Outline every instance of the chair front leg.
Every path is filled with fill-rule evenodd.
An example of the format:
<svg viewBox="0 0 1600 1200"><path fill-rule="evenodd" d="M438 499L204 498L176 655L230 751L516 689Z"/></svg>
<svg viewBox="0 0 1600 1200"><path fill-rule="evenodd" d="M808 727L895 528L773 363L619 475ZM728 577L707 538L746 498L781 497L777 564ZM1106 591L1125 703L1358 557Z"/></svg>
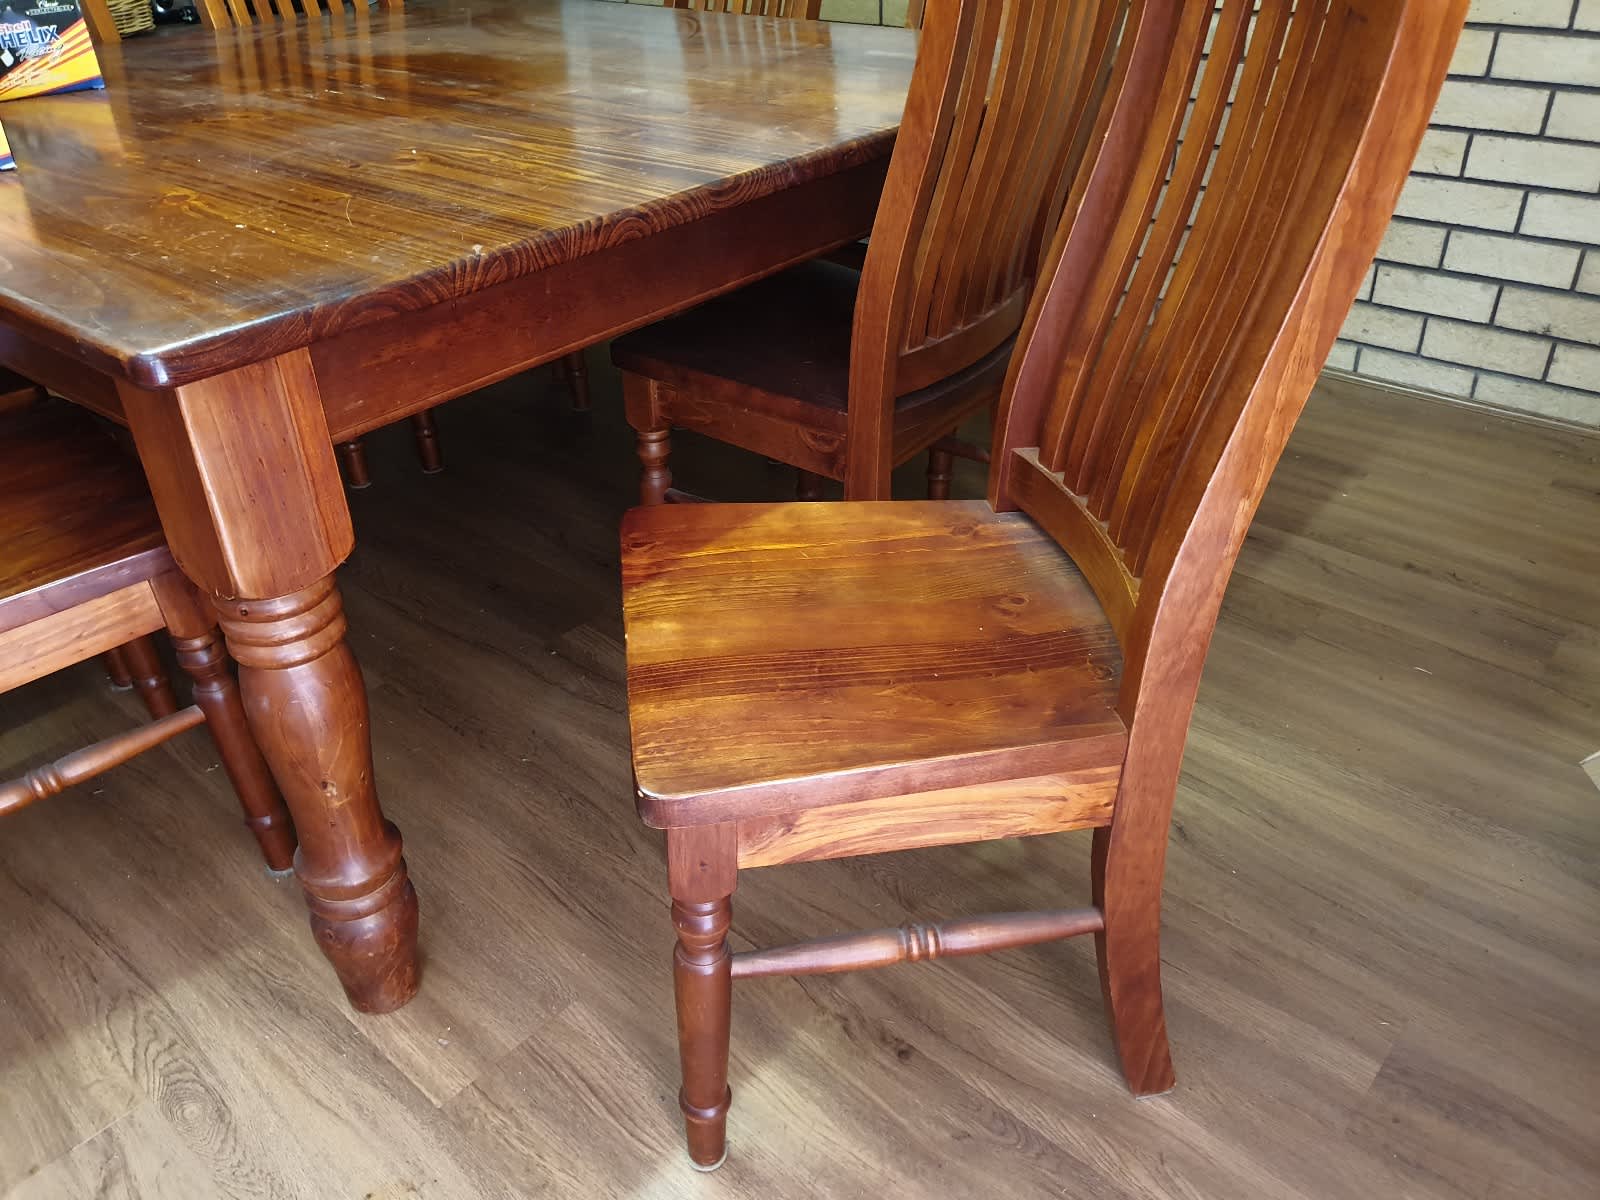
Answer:
<svg viewBox="0 0 1600 1200"><path fill-rule="evenodd" d="M637 450L642 469L640 484L640 504L649 506L667 503L672 481L671 472L667 464L671 449L671 423L662 398L662 390L654 380L624 371L622 379L626 417L638 436Z"/></svg>
<svg viewBox="0 0 1600 1200"><path fill-rule="evenodd" d="M668 830L668 852L673 921L677 936L674 952L674 979L682 1078L680 1098L691 1165L699 1171L715 1171L726 1159L726 1123L731 1101L728 1072L731 1013L732 956L726 941L731 922L731 898L736 876L736 846L730 826Z"/></svg>
<svg viewBox="0 0 1600 1200"><path fill-rule="evenodd" d="M247 723L238 687L233 677L215 618L188 580L173 574L154 579L151 584L168 626L179 664L193 680L194 702L206 716L207 727L244 812L245 823L255 837L269 869L280 873L293 870L296 835L288 810Z"/></svg>

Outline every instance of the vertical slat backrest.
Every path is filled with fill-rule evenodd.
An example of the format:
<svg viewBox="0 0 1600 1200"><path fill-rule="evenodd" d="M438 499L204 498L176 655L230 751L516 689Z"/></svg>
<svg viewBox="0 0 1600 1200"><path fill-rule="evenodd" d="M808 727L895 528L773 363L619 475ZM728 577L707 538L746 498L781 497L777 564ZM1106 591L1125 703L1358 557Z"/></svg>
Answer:
<svg viewBox="0 0 1600 1200"><path fill-rule="evenodd" d="M700 11L813 20L819 19L822 0L667 0L667 7Z"/></svg>
<svg viewBox="0 0 1600 1200"><path fill-rule="evenodd" d="M347 2L358 11L365 11L368 0L300 0L301 10L297 11L293 0L196 0L197 11L206 27L217 28L296 20L303 14L312 18L342 12ZM379 0L379 6L385 8L401 8L404 0Z"/></svg>
<svg viewBox="0 0 1600 1200"><path fill-rule="evenodd" d="M1005 348L1021 325L1047 230L1053 230L1070 180L1088 144L1095 103L1108 82L1113 50L1129 3L1116 0L931 0L923 15L923 33L900 132L871 239L857 304L852 352L846 493L855 498L877 498L891 465L893 400L956 375Z"/></svg>
<svg viewBox="0 0 1600 1200"><path fill-rule="evenodd" d="M1133 702L1152 654L1184 655L1178 629L1204 653L1221 592L1260 495L1373 255L1421 138L1464 15L1467 0L1224 0L1217 6L1174 0L1138 0L1127 22L1088 160L1079 171L1013 361L996 436L991 502L1029 512L1075 556L1110 613L1125 654L1124 702Z"/></svg>

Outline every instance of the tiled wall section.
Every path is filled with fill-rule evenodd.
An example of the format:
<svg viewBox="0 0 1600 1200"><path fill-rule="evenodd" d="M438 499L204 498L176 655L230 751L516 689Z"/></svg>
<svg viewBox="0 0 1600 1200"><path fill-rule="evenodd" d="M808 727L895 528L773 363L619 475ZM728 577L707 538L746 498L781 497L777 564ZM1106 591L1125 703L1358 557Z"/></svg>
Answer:
<svg viewBox="0 0 1600 1200"><path fill-rule="evenodd" d="M1465 33L1413 173L1374 266L1329 364L1385 380L1600 427L1600 0L1473 0Z"/></svg>
<svg viewBox="0 0 1600 1200"><path fill-rule="evenodd" d="M1398 213L1328 364L1374 378L1600 427L1600 0L1472 0L1467 28ZM835 20L904 23L905 0L824 0L823 16Z"/></svg>

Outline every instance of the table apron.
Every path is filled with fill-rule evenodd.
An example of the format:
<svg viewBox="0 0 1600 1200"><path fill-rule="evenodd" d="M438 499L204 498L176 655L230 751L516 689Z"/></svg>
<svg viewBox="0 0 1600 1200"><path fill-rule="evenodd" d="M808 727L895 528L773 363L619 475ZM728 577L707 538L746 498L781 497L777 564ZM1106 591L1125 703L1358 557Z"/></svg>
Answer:
<svg viewBox="0 0 1600 1200"><path fill-rule="evenodd" d="M398 314L313 345L311 351L332 437L343 441L540 364L650 322L861 237L870 231L888 164L882 158L655 233L625 241L583 257L428 309Z"/></svg>

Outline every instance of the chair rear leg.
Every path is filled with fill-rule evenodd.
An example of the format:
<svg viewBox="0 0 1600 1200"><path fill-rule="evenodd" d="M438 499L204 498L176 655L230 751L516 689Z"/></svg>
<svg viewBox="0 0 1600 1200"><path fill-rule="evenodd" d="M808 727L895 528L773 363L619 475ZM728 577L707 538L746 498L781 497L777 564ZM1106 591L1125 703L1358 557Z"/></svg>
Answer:
<svg viewBox="0 0 1600 1200"><path fill-rule="evenodd" d="M158 719L171 715L177 711L178 706L167 675L152 637L144 636L128 642L119 649L131 682L152 717Z"/></svg>
<svg viewBox="0 0 1600 1200"><path fill-rule="evenodd" d="M256 838L268 867L278 873L292 870L297 837L288 811L247 723L240 695L213 615L186 579L170 575L151 581L181 665L194 682L194 702L206 716L207 727L244 812L245 823Z"/></svg>
<svg viewBox="0 0 1600 1200"><path fill-rule="evenodd" d="M442 454L435 419L430 409L411 415L410 419L415 446L422 472L429 475L441 473L444 469Z"/></svg>
<svg viewBox="0 0 1600 1200"><path fill-rule="evenodd" d="M346 485L353 490L361 490L371 486L371 481L364 444L361 440L357 439L336 445L337 455L341 465Z"/></svg>
<svg viewBox="0 0 1600 1200"><path fill-rule="evenodd" d="M122 691L131 690L133 685L130 671L121 647L116 647L102 655L102 662L111 685L116 690Z"/></svg>
<svg viewBox="0 0 1600 1200"><path fill-rule="evenodd" d="M1161 864L1158 856L1151 871L1150 855L1137 862L1137 848L1114 844L1111 828L1102 826L1094 831L1091 863L1094 902L1105 916L1105 928L1096 935L1097 959L1111 1030L1125 1078L1135 1097L1153 1096L1172 1089L1175 1083L1164 1015L1159 944Z"/></svg>
<svg viewBox="0 0 1600 1200"><path fill-rule="evenodd" d="M673 920L678 940L674 950L674 979L682 1078L679 1100L685 1123L688 1153L695 1170L713 1171L726 1159L726 1123L732 1097L727 1078L731 1016L732 957L727 942L736 869L736 845L728 826L668 831L668 854Z"/></svg>

